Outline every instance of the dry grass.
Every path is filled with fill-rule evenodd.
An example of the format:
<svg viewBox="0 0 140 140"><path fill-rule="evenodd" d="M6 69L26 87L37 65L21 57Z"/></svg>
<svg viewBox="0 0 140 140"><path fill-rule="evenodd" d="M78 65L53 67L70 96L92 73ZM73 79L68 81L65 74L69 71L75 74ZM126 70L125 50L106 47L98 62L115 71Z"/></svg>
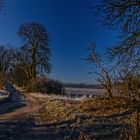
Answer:
<svg viewBox="0 0 140 140"><path fill-rule="evenodd" d="M75 117L74 115L76 111L76 107L74 103L61 101L56 100L50 101L49 100L45 102L46 106L43 107L40 111L41 114L43 114L42 117L42 121L53 123L55 122L59 122L65 120L73 119Z"/></svg>
<svg viewBox="0 0 140 140"><path fill-rule="evenodd" d="M92 139L103 139L107 140L112 139L126 139L126 137L130 137L131 133L131 123L133 118L135 119L133 114L129 113L130 108L132 109L136 107L139 103L130 100L125 98L114 98L110 99L94 99L83 101L76 102L60 100L48 100L44 101L46 105L38 112L42 115L41 116L42 123L53 124L57 125L56 131L61 132L65 126L65 130L72 131L73 133L76 132L78 133L77 138L78 140L85 139L89 140ZM65 138L69 139L69 136Z"/></svg>
<svg viewBox="0 0 140 140"><path fill-rule="evenodd" d="M83 101L73 102L72 101L50 100L44 99L45 105L40 111L40 113L44 116L41 118L45 121L57 122L59 121L71 119L74 119L76 116L77 115L81 114L89 116L109 116L115 114L120 114L128 111L133 108L134 108L140 104L135 101L124 98L113 98L111 99L92 99Z"/></svg>
<svg viewBox="0 0 140 140"><path fill-rule="evenodd" d="M94 99L88 100L81 102L78 106L78 108L81 113L85 113L89 115L96 115L107 116L117 113L121 113L127 111L131 108L134 108L136 104L136 101L131 100L124 98L117 98L105 99L101 99L97 98L99 99Z"/></svg>
<svg viewBox="0 0 140 140"><path fill-rule="evenodd" d="M140 103L133 100L130 100L126 98L121 97L119 98L117 97L109 99L105 99L97 98L80 101L64 100L60 99L48 98L34 97L40 106L41 105L43 106L32 116L40 127L43 127L43 129L46 129L45 132L46 136L50 136L51 134L51 138L53 138L57 135L58 139L64 139L83 140L81 139L90 140L123 140L132 139L136 137L136 133L137 129L136 125L137 119L137 112L134 110L140 106ZM46 133L47 131L48 133L47 135Z"/></svg>

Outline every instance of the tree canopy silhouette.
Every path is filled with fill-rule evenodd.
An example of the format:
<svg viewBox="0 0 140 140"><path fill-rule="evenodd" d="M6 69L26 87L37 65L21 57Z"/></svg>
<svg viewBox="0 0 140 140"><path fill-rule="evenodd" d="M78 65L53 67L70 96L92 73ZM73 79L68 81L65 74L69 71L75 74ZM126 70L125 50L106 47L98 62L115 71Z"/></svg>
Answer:
<svg viewBox="0 0 140 140"><path fill-rule="evenodd" d="M34 79L35 78L37 74L41 74L48 73L51 71L50 57L51 54L50 49L48 46L49 39L48 37L48 33L46 29L43 25L40 24L35 22L30 22L32 23L28 23L21 25L18 33L21 38L23 42L21 43L23 43L20 49L17 53L16 57L20 60L20 65L24 67L23 68L27 74L30 79Z"/></svg>

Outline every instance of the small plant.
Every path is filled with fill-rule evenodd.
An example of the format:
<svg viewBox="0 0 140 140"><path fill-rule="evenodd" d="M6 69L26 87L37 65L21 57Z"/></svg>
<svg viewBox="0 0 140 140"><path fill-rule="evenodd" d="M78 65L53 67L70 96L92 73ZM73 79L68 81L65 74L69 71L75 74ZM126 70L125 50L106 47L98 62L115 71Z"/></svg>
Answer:
<svg viewBox="0 0 140 140"><path fill-rule="evenodd" d="M112 82L110 72L111 71L107 69L109 68L106 68L103 62L103 61L96 51L96 46L95 44L91 44L89 48L88 49L88 54L89 52L87 59L86 58L87 62L90 62L88 63L93 64L95 71L93 73L97 76L97 80L96 78L97 82L99 82L106 90L106 95L108 98L112 98L113 94L112 96Z"/></svg>
<svg viewBox="0 0 140 140"><path fill-rule="evenodd" d="M64 94L65 92L64 87L63 89L63 85L60 81L56 81L51 79L48 79L45 77L40 78L42 77L38 78L37 78L33 80L30 80L27 86L27 90L33 92L40 92L44 94L46 93L48 94L52 94L50 93L55 94Z"/></svg>

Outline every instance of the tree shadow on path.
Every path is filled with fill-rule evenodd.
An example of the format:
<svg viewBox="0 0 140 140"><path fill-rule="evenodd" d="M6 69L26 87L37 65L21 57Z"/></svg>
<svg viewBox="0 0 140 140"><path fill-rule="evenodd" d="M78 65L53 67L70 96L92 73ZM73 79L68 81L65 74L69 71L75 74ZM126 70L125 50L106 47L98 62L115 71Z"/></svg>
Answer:
<svg viewBox="0 0 140 140"><path fill-rule="evenodd" d="M62 140L68 138L73 140L77 140L81 133L86 134L97 140L120 140L120 136L123 132L127 132L129 135L129 128L130 126L126 124L114 124L107 122L109 123L94 123L90 125L86 126L79 126L73 127L72 125L76 124L74 120L64 121L58 123L46 124L40 125L42 124L37 124L33 118L31 117L28 118L20 119L17 120L7 121L0 122L0 139L5 140Z"/></svg>

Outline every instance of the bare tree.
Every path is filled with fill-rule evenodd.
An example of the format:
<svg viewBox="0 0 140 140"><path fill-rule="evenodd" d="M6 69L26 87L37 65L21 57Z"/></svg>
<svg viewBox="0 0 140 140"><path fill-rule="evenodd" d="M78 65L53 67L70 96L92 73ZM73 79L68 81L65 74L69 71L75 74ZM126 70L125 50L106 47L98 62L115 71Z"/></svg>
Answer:
<svg viewBox="0 0 140 140"><path fill-rule="evenodd" d="M140 85L139 80L140 82L139 76L140 78L139 74L139 70L133 69L131 69L127 66L122 66L124 67L119 68L121 67L117 68L118 69L117 78L116 77L118 85L120 85L122 86L118 89L122 92L127 94L125 95L131 99L135 99L138 100L140 99L139 90L139 83Z"/></svg>
<svg viewBox="0 0 140 140"><path fill-rule="evenodd" d="M140 1L138 0L106 0L102 0L100 1L95 3L95 2L92 3L94 4L90 7L95 10L96 14L97 12L99 16L100 15L103 21L104 25L108 26L112 26L116 27L119 26L124 32L128 31L129 32L132 30L136 29L138 26L140 10Z"/></svg>
<svg viewBox="0 0 140 140"><path fill-rule="evenodd" d="M127 65L131 67L132 65L133 69L133 70L138 69L140 68L139 66L140 56L140 8L140 1L138 0L101 0L98 5L94 7L100 14L103 20L104 25L106 25L112 27L119 27L120 31L120 39L119 43L111 48L109 51L111 55L112 59L116 59L117 61L117 65ZM132 92L138 96L138 101L139 99L138 92L139 74L137 75L136 75L131 74L127 75L128 88L130 88L131 92ZM133 137L133 139L139 139L139 134L135 133ZM139 107L136 107L136 116L140 116L138 115L139 109ZM137 133L139 130L139 126L137 122L136 129ZM136 117L134 121L139 122L139 117Z"/></svg>
<svg viewBox="0 0 140 140"><path fill-rule="evenodd" d="M96 47L95 44L91 44L89 48L88 47L89 54L87 60L89 63L94 64L96 70L94 72L97 76L97 80L106 90L106 94L108 98L111 98L112 97L112 93L111 91L112 85L110 76L109 72L105 67L102 61L100 56L98 55L96 51Z"/></svg>
<svg viewBox="0 0 140 140"><path fill-rule="evenodd" d="M0 88L4 87L6 83L7 82L9 77L8 76L9 71L12 63L12 49L9 48L9 47L2 45L0 45Z"/></svg>
<svg viewBox="0 0 140 140"><path fill-rule="evenodd" d="M95 5L90 7L93 9L100 15L104 25L106 26L113 27L119 27L120 31L120 41L116 44L118 45L113 46L110 51L112 55L112 57L117 57L122 59L118 61L120 62L123 60L128 61L135 57L135 55L137 59L140 53L139 44L140 46L140 38L139 40L140 32L140 1L138 0L102 0L96 4L94 3Z"/></svg>
<svg viewBox="0 0 140 140"><path fill-rule="evenodd" d="M8 71L11 65L12 57L12 49L9 48L3 45L0 45L0 72L5 73Z"/></svg>
<svg viewBox="0 0 140 140"><path fill-rule="evenodd" d="M23 71L29 79L32 79L31 62L31 58L29 54L29 53L24 52L23 54L23 51L20 49L15 49L13 56L13 57L15 61L14 68L13 69L17 68L17 66L20 67L20 71Z"/></svg>
<svg viewBox="0 0 140 140"><path fill-rule="evenodd" d="M108 49L108 53L110 58L116 62L116 66L122 67L123 66L128 66L128 71L132 70L129 76L127 74L127 76L132 78L132 80L135 76L134 72L132 75L132 71L137 71L139 72L140 65L139 61L140 63L140 28L140 1L138 0L102 0L93 7L92 7L98 14L99 15L100 13L101 19L102 19L105 26L114 27L119 27L120 31L119 40L119 42L111 48ZM137 77L139 75L138 73ZM137 80L139 79L138 77Z"/></svg>
<svg viewBox="0 0 140 140"><path fill-rule="evenodd" d="M49 63L50 59L50 54L51 56L50 49L48 46L49 39L48 38L48 34L44 26L34 22L30 22L32 23L28 23L21 25L21 26L18 33L19 35L23 40L23 44L21 48L20 47L20 51L17 55L19 60L27 74L30 79L34 79L35 78L37 74L49 73L51 70L51 64Z"/></svg>
<svg viewBox="0 0 140 140"><path fill-rule="evenodd" d="M109 50L110 55L112 58L117 60L117 66L124 65L124 64L129 66L134 70L136 70L140 68L139 64L140 58L140 1L138 0L101 0L93 6L91 8L95 10L100 15L104 25L110 27L119 27L120 31L119 39L120 39L118 43ZM133 93L137 92L136 96L137 94L138 96L138 87L137 83L139 83L139 72L137 76L130 73L127 75L128 87ZM139 130L139 114L138 116L139 111L139 107L136 107L136 116L135 120L136 124L136 131L138 132ZM133 135L133 139L139 139L139 133L136 133Z"/></svg>

